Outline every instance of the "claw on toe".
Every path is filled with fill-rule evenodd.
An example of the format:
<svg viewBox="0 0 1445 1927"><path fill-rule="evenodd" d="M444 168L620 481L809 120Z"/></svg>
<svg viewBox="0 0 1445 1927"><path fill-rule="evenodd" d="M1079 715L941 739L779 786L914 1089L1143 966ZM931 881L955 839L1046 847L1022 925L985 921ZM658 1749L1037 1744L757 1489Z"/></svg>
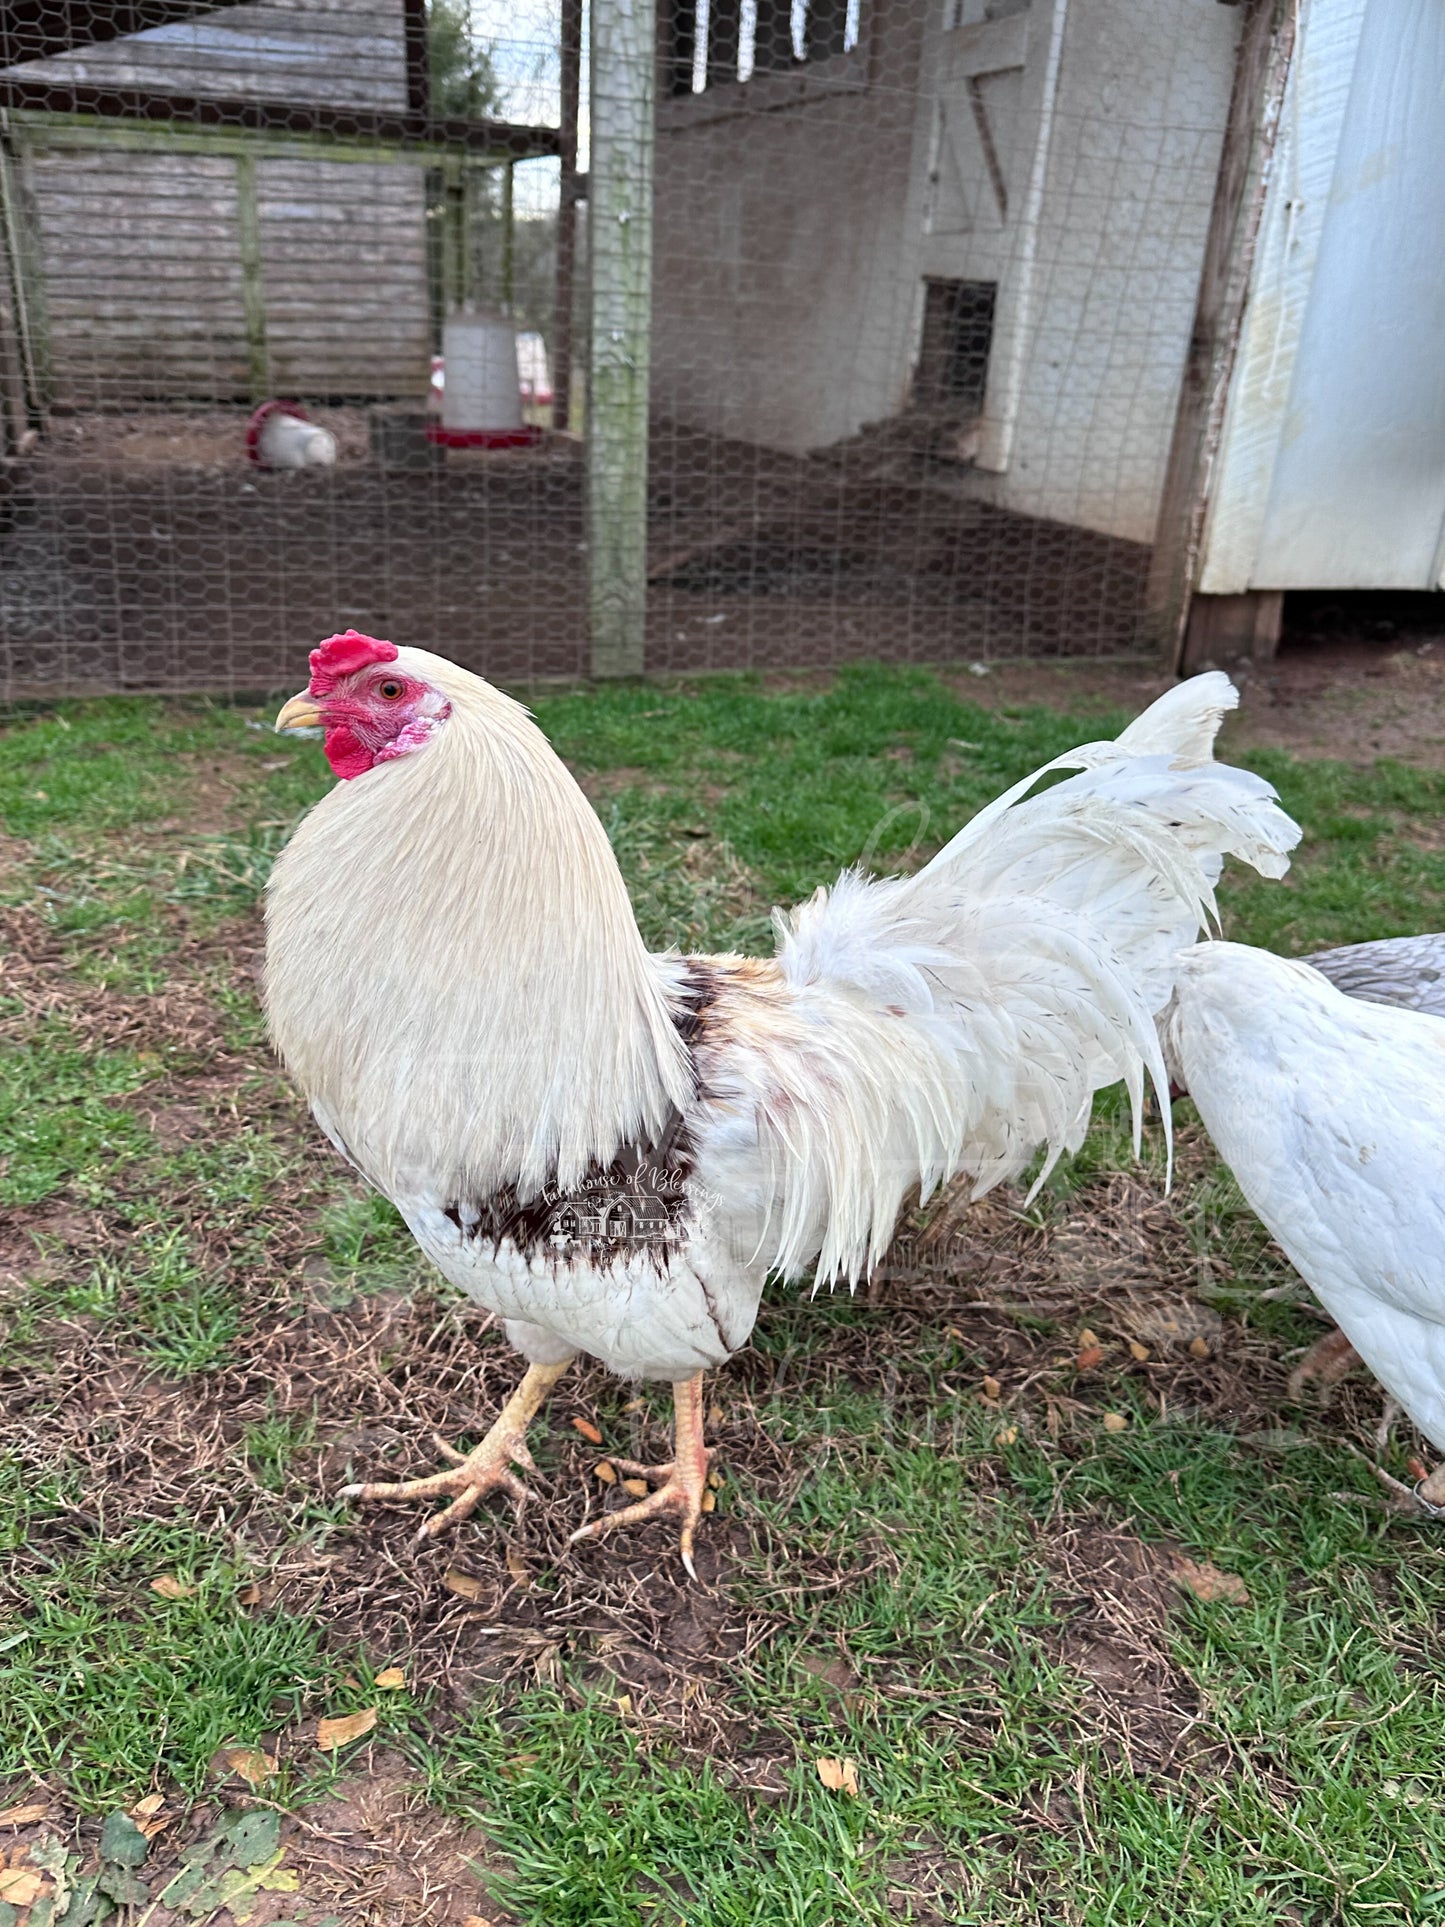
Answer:
<svg viewBox="0 0 1445 1927"><path fill-rule="evenodd" d="M603 1538L618 1528L642 1523L670 1512L681 1513L680 1546L682 1562L690 1579L698 1580L693 1555L695 1531L709 1494L705 1481L680 1478L668 1468L671 1474L666 1482L646 1497L622 1509L604 1514L571 1534L569 1543L574 1545Z"/></svg>
<svg viewBox="0 0 1445 1927"><path fill-rule="evenodd" d="M473 1454L463 1454L440 1437L435 1440L438 1449L450 1463L449 1469L419 1479L397 1482L368 1482L349 1485L338 1495L344 1499L418 1501L447 1497L451 1502L424 1522L415 1537L418 1543L434 1538L469 1517L483 1498L498 1490L508 1494L519 1513L528 1498L527 1488L511 1469L511 1460L535 1470L531 1456L520 1439L505 1443L490 1436Z"/></svg>

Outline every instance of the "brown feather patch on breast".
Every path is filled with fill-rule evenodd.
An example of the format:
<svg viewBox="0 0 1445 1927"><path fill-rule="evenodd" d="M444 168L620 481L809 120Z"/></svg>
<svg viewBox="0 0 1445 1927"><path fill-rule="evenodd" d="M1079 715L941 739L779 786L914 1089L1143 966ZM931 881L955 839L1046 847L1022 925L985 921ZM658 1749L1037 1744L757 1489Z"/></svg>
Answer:
<svg viewBox="0 0 1445 1927"><path fill-rule="evenodd" d="M644 1256L665 1271L672 1254L686 1242L696 1218L690 1187L697 1154L688 1121L674 1108L661 1133L621 1145L609 1163L591 1162L577 1186L563 1187L554 1178L524 1200L510 1184L481 1199L458 1199L444 1206L444 1213L464 1239L492 1245L497 1252L507 1242L526 1258L542 1255L561 1266L584 1264L599 1269ZM707 958L683 961L684 980L674 1021L693 1065L694 1085L702 1095L696 1055L721 988L722 972Z"/></svg>

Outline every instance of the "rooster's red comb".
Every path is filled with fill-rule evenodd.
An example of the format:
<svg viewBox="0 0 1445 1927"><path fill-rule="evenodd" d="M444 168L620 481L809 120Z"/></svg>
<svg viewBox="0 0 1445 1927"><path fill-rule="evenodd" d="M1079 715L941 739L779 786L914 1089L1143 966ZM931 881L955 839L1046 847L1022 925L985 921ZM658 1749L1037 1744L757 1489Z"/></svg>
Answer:
<svg viewBox="0 0 1445 1927"><path fill-rule="evenodd" d="M309 656L311 675L309 694L320 697L330 692L338 681L371 664L395 660L399 652L393 643L349 630L324 640Z"/></svg>

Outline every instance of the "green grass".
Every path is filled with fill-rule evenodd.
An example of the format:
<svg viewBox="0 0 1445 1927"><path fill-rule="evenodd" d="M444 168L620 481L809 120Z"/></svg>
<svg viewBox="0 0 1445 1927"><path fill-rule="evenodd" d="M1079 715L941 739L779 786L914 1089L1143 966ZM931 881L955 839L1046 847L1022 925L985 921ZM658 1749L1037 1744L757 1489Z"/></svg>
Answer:
<svg viewBox="0 0 1445 1927"><path fill-rule="evenodd" d="M439 1805L477 1820L494 1848L498 1904L537 1927L721 1927L844 1922L1317 1923L1444 1918L1445 1542L1372 1509L1373 1482L1328 1415L1281 1413L1265 1427L1145 1394L1143 1378L1074 1373L1072 1315L1019 1317L1065 1420L1052 1432L1033 1392L1018 1400L1012 1440L976 1390L993 1361L975 1337L925 1320L893 1335L886 1306L794 1294L777 1302L718 1397L751 1400L794 1478L725 1484L718 1520L750 1535L724 1573L725 1611L768 1632L703 1684L720 1721L714 1746L658 1706L623 1704L586 1637L562 1625L549 1663L472 1679L465 1703L418 1683L386 1702L384 1728ZM313 1486L318 1455L354 1415L256 1371L269 1319L359 1319L425 1283L410 1240L390 1206L356 1191L295 1126L281 1085L263 1068L243 924L289 824L329 783L316 745L269 736L262 710L190 701L115 700L18 715L0 738L0 823L13 842L2 902L40 924L65 994L37 1018L0 1004L0 1206L33 1213L44 1247L0 1303L0 1373L13 1416L0 1493L0 1800L35 1777L102 1812L158 1784L198 1799L214 1752L370 1702L370 1670L395 1656L358 1648L338 1594L242 1591L349 1553L357 1523ZM864 668L779 693L748 677L539 695L539 721L594 792L652 944L760 948L771 903L795 900L864 852L878 867L919 860L1022 771L1125 720L964 702L925 671ZM1284 886L1232 877L1223 895L1227 935L1294 951L1445 923L1444 777L1398 765L1303 761L1270 751L1246 759L1274 782L1308 838ZM1110 1530L1239 1575L1248 1601L1179 1600L1141 1635L1198 1728L1171 1763L1157 1746L1133 1758L1069 1651L1074 1609L1056 1563L1060 1535ZM1286 1297L1258 1297L1290 1276L1223 1173L1195 1160L1176 1200L1182 1269L1255 1356L1277 1358L1315 1333ZM84 1373L115 1371L181 1420L165 1452L217 1425L234 1481L192 1517L119 1487L93 1486L84 1467ZM147 1002L184 975L205 987L224 1045L247 1064L186 1142L150 1125L151 1105L205 1086L219 1047L105 1028L117 999ZM1122 1105L1107 1099L1082 1157L1049 1181L1032 1216L1056 1229L1131 1160ZM283 1800L313 1798L330 1771L296 1747ZM820 1784L821 1757L856 1761L857 1799ZM624 1426L631 1387L598 1395L603 1425ZM534 1575L540 1625L555 1577ZM411 1526L390 1518L398 1560ZM1157 1132L1145 1168L1163 1175Z"/></svg>

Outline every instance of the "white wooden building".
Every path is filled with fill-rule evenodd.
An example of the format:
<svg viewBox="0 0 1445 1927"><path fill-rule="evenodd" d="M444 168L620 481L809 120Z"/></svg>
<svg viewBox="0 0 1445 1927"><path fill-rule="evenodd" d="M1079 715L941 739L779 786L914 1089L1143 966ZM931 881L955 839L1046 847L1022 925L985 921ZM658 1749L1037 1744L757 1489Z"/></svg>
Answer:
<svg viewBox="0 0 1445 1927"><path fill-rule="evenodd" d="M742 51L697 56L698 11L683 0L659 122L653 398L660 411L699 428L792 451L817 450L939 403L936 359L953 355L954 490L1015 514L1152 546L1151 621L1160 645L1175 654L1271 646L1287 587L1437 587L1445 506L1445 299L1434 243L1445 207L1445 12L1432 0L926 0L862 0L832 45L794 45L781 64L756 60L765 0L745 18Z"/></svg>

